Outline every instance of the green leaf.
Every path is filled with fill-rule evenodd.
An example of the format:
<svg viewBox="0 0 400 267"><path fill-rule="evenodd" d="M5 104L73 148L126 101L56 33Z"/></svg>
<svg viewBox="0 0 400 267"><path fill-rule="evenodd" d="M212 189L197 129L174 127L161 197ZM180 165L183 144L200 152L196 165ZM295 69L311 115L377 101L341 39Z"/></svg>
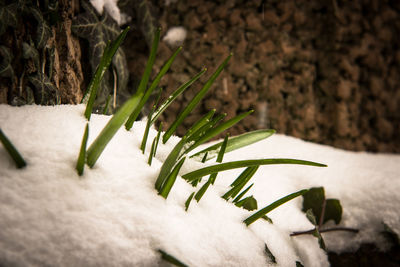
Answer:
<svg viewBox="0 0 400 267"><path fill-rule="evenodd" d="M11 78L14 76L14 72L11 64L12 62L13 57L11 52L10 49L4 46L0 45L0 55L2 56L2 60L0 62L0 77L7 77Z"/></svg>
<svg viewBox="0 0 400 267"><path fill-rule="evenodd" d="M322 223L325 223L330 220L334 220L336 224L340 223L342 216L342 207L339 200L335 199L325 199L325 193L323 187L315 187L308 190L310 191L303 196L303 206L302 210L305 211L311 209L316 218L317 222L319 223L321 219L321 215L323 207L325 200L325 213L323 217L324 218Z"/></svg>
<svg viewBox="0 0 400 267"><path fill-rule="evenodd" d="M34 63L37 70L41 69L40 68L39 53L35 47L25 42L22 43L23 58L26 59L32 59Z"/></svg>
<svg viewBox="0 0 400 267"><path fill-rule="evenodd" d="M198 203L202 197L209 187L211 183L211 182L210 178L200 189L200 190L196 193L195 198Z"/></svg>
<svg viewBox="0 0 400 267"><path fill-rule="evenodd" d="M142 94L136 94L124 103L112 117L107 124L102 130L101 132L90 146L87 152L87 164L91 167L93 167L95 163L103 151L106 146L118 130L124 123L127 118L132 111L139 104L141 97L142 99Z"/></svg>
<svg viewBox="0 0 400 267"><path fill-rule="evenodd" d="M302 211L307 212L311 208L312 212L316 219L316 224L320 221L323 203L325 199L325 195L324 188L322 187L313 187L315 188L310 188L310 189L307 193L303 195L303 206Z"/></svg>
<svg viewBox="0 0 400 267"><path fill-rule="evenodd" d="M163 77L170 67L175 59L177 55L180 52L181 48L180 46L175 52L167 61L156 76L154 80L146 92L139 105L135 110L130 116L126 124L129 127L126 129L130 129L138 116L143 107L151 95L158 85L162 77ZM157 36L159 39L159 34Z"/></svg>
<svg viewBox="0 0 400 267"><path fill-rule="evenodd" d="M296 261L296 267L304 267L304 265L302 265L302 263L300 261Z"/></svg>
<svg viewBox="0 0 400 267"><path fill-rule="evenodd" d="M313 231L312 235L316 237L318 240L319 245L321 249L326 250L325 242L324 241L322 237L322 236L319 231L318 226L317 220L314 214L313 213L312 209L308 209L306 213L306 217L308 218L311 223L315 225L315 229Z"/></svg>
<svg viewBox="0 0 400 267"><path fill-rule="evenodd" d="M249 191L254 184L255 183L253 183L240 193L232 202L235 203L241 200L244 195Z"/></svg>
<svg viewBox="0 0 400 267"><path fill-rule="evenodd" d="M249 196L235 203L236 206L241 207L245 209L250 211L255 210L258 208L257 201L253 196Z"/></svg>
<svg viewBox="0 0 400 267"><path fill-rule="evenodd" d="M225 199L225 200L229 200L229 198L235 198L243 188L256 172L258 170L259 166L252 166L245 169L232 184L232 188L226 193L221 197ZM233 202L239 201L240 197L239 199L235 199ZM243 195L245 194L240 194Z"/></svg>
<svg viewBox="0 0 400 267"><path fill-rule="evenodd" d="M235 161L217 164L203 168L187 173L182 176L185 180L191 181L212 173L239 168L254 166L262 165L281 164L294 164L314 166L321 167L326 167L326 165L314 162L302 160L293 159L277 158L271 159L265 159L247 160Z"/></svg>
<svg viewBox="0 0 400 267"><path fill-rule="evenodd" d="M0 35L1 35L5 32L7 27L10 26L14 28L16 28L18 24L18 3L13 3L8 5L2 6L0 8Z"/></svg>
<svg viewBox="0 0 400 267"><path fill-rule="evenodd" d="M283 204L307 192L309 190L300 190L300 191L290 194L276 201L262 209L258 211L246 219L245 218L244 223L248 226L260 218L261 218L269 212Z"/></svg>
<svg viewBox="0 0 400 267"><path fill-rule="evenodd" d="M101 63L102 57L109 42L117 38L121 31L115 21L109 17L108 13L104 11L104 15L100 17L90 3L81 0L81 4L85 11L85 13L80 14L73 19L71 28L73 33L82 38L88 40L89 44L89 51L91 52L89 56L92 73L96 73L98 67ZM126 86L128 76L126 65L127 67L125 56L121 48L118 48L112 61L112 65L116 71L118 82L118 89L120 94ZM111 88L109 85L109 79L110 75L106 67L102 75L106 78L99 82L99 91L97 94L96 106L102 106L102 103L106 101L107 96L111 94ZM85 96L83 103L87 103L87 99ZM87 90L85 95L89 95L88 90Z"/></svg>
<svg viewBox="0 0 400 267"><path fill-rule="evenodd" d="M110 94L107 98L106 104L103 110L102 114L105 115L108 113L109 105L110 105L110 101L112 97Z"/></svg>
<svg viewBox="0 0 400 267"><path fill-rule="evenodd" d="M264 253L265 251L265 253L272 263L276 264L277 263L276 259L268 247L266 243L265 245Z"/></svg>
<svg viewBox="0 0 400 267"><path fill-rule="evenodd" d="M160 192L162 187L166 180L172 169L175 165L178 159L181 154L181 150L182 150L186 142L186 138L182 138L180 142L178 142L169 154L167 158L164 162L162 166L155 184L155 188L156 188L158 192Z"/></svg>
<svg viewBox="0 0 400 267"><path fill-rule="evenodd" d="M269 137L275 133L275 130L267 129L269 130L264 129L260 130L257 130L249 132L230 138L227 145L226 152L227 153L232 151L249 145ZM223 143L221 142L213 145L209 147L190 156L190 158L197 160L201 159L204 155L204 153L209 152L210 155L207 160L211 159L213 155L215 156L214 150L216 152L221 145Z"/></svg>
<svg viewBox="0 0 400 267"><path fill-rule="evenodd" d="M130 30L128 26L113 42L109 43L104 51L103 55L99 64L97 68L94 76L90 82L86 93L89 97L85 111L85 116L89 121L92 111L94 102L96 98L97 92L104 75L108 68L110 64L115 53L122 42L125 38L128 31ZM84 103L86 98L85 96L83 101Z"/></svg>
<svg viewBox="0 0 400 267"><path fill-rule="evenodd" d="M253 112L251 109L250 111L240 114L229 120L205 132L203 135L196 138L196 142L188 149L186 150L186 154L187 153L216 136L226 130L230 128L244 118Z"/></svg>
<svg viewBox="0 0 400 267"><path fill-rule="evenodd" d="M38 49L42 49L46 44L48 40L52 35L52 31L47 23L44 19L41 12L38 8L34 7L30 7L30 12L36 20L38 22L36 36L36 46Z"/></svg>
<svg viewBox="0 0 400 267"><path fill-rule="evenodd" d="M14 161L17 167L18 168L22 168L26 166L27 165L25 161L21 155L15 147L3 132L0 127L0 140L6 150L12 158Z"/></svg>
<svg viewBox="0 0 400 267"><path fill-rule="evenodd" d="M162 186L160 191L160 195L166 199L167 198L172 187L176 180L178 174L186 158L182 158L176 165L171 172L167 178L165 182Z"/></svg>
<svg viewBox="0 0 400 267"><path fill-rule="evenodd" d="M172 135L176 130L176 129L183 121L187 116L197 105L205 95L208 91L213 83L222 71L227 64L232 55L231 53L217 69L203 87L194 97L188 104L185 108L178 116L176 119L167 130L163 136L163 143L166 143L167 141Z"/></svg>
<svg viewBox="0 0 400 267"><path fill-rule="evenodd" d="M161 255L162 259L176 266L181 267L188 267L187 265L183 263L179 260L177 259L173 256L167 253L160 249L158 249L158 251Z"/></svg>
<svg viewBox="0 0 400 267"><path fill-rule="evenodd" d="M342 216L342 207L339 200L337 199L327 199L326 201L326 205L324 219L323 223L324 223L332 219L335 223L335 224L339 224L341 220Z"/></svg>
<svg viewBox="0 0 400 267"><path fill-rule="evenodd" d="M162 129L162 121L159 126L158 132L156 137L153 140L150 153L149 155L148 164L151 166L153 156L154 157L155 157L157 149L159 142L160 136Z"/></svg>
<svg viewBox="0 0 400 267"><path fill-rule="evenodd" d="M84 166L86 158L86 150L88 135L89 128L89 124L87 122L85 129L82 141L78 159L77 162L76 169L78 173L78 175L82 175L84 170Z"/></svg>
<svg viewBox="0 0 400 267"><path fill-rule="evenodd" d="M168 97L168 99L161 105L160 106L155 113L154 117L152 118L152 122L154 122L175 99L180 95L196 81L206 72L206 69L203 69L202 71L197 74L191 79L187 82L182 85Z"/></svg>
<svg viewBox="0 0 400 267"><path fill-rule="evenodd" d="M158 26L157 19L155 15L155 9L152 4L151 1L147 0L140 0L134 2L136 6L135 5L137 20L138 24L141 31L145 37L147 43L150 48L154 38L154 33L156 29Z"/></svg>
<svg viewBox="0 0 400 267"><path fill-rule="evenodd" d="M149 132L151 125L151 119L155 109L155 106L153 106L148 116L145 129L142 140L140 148L143 154L145 153L145 150L148 137Z"/></svg>
<svg viewBox="0 0 400 267"><path fill-rule="evenodd" d="M185 211L187 211L190 205L192 199L193 199L195 192L192 192L190 196L188 198L185 203Z"/></svg>
<svg viewBox="0 0 400 267"><path fill-rule="evenodd" d="M46 75L40 72L37 73L33 75L29 76L28 75L28 80L32 83L35 89L34 91L35 95L36 103L42 105L55 105L60 103L61 99L58 90L55 86Z"/></svg>

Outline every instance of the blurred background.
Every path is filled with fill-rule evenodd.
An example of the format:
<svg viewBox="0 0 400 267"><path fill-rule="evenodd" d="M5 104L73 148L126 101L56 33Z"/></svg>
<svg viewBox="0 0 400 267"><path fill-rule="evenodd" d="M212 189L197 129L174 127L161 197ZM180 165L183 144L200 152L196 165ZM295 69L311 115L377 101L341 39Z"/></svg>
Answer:
<svg viewBox="0 0 400 267"><path fill-rule="evenodd" d="M111 4L104 6L105 12L102 16L97 12L98 25L113 25L114 29L123 28L128 25L132 27L123 45L123 55L126 61L114 62L114 73L110 69L109 85L98 99L98 106L103 106L108 95L112 95L112 85L116 78L124 83L119 82L117 106L132 93L139 81L145 66L154 29L161 25L163 41L159 45L154 74L181 44L183 48L168 73L161 82L163 99L205 67L209 68L199 83L195 84L166 111L161 119L167 124L171 123L220 63L233 51L233 57L204 100L185 121L178 133L184 133L185 129L213 107L219 113L227 113L229 118L252 108L256 111L229 132L233 135L261 128L274 128L280 133L349 150L400 153L400 2L384 0L362 0L348 1L332 0L310 1L287 0L279 1L201 1L197 0L185 1L160 0L146 1L122 0L117 3L124 16L107 16L107 11L112 15ZM93 9L84 6L84 1L53 0L27 4L29 8L33 6L42 12L42 19L49 25L49 36L42 47L37 40L39 34L36 29L44 23L33 14L24 18L22 25L5 24L0 43L2 59L0 73L0 103L8 103L13 105L79 103L96 65L94 47L96 36L89 38L78 27ZM35 56L27 56L26 44L22 54L23 42L37 49L40 63L36 64ZM41 70L42 82L39 86L29 77ZM55 101L43 100L43 90L52 91L48 96ZM12 67L13 73L1 71L5 65ZM3 1L2 8L10 7L12 1ZM53 85L49 90L43 72ZM129 73L125 73L120 66L126 67ZM54 62L50 73L49 62ZM7 52L12 58L7 61ZM49 8L49 3L57 8Z"/></svg>

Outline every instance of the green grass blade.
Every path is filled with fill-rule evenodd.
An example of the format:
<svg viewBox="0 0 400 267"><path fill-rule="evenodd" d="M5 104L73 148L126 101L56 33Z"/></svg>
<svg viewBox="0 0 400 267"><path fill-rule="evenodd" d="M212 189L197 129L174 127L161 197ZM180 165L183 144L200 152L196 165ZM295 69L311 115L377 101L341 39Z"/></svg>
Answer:
<svg viewBox="0 0 400 267"><path fill-rule="evenodd" d="M167 141L172 135L176 130L176 129L183 121L187 116L197 105L200 101L205 95L208 91L213 83L222 71L227 64L232 55L231 53L217 69L203 87L189 103L186 107L179 115L176 119L167 130L163 136L163 143L166 143Z"/></svg>
<svg viewBox="0 0 400 267"><path fill-rule="evenodd" d="M145 152L145 150L147 142L149 132L151 125L151 119L155 109L155 106L153 106L147 118L146 126L145 129L142 140L140 148L143 155Z"/></svg>
<svg viewBox="0 0 400 267"><path fill-rule="evenodd" d="M233 118L209 130L203 135L197 139L195 143L188 149L187 148L186 153L190 152L191 151L200 145L214 137L221 133L227 129L228 129L250 114L254 111L252 110L248 111L248 112L240 114Z"/></svg>
<svg viewBox="0 0 400 267"><path fill-rule="evenodd" d="M180 267L187 267L189 266L183 263L179 260L177 259L173 256L167 253L160 249L158 249L158 251L161 255L162 259L172 264L173 265Z"/></svg>
<svg viewBox="0 0 400 267"><path fill-rule="evenodd" d="M124 123L127 118L132 111L139 104L141 97L142 99L142 94L136 94L123 104L119 109L112 117L107 124L102 130L101 132L90 146L87 152L87 164L91 167L93 167L95 163L103 151L106 146L118 130Z"/></svg>
<svg viewBox="0 0 400 267"><path fill-rule="evenodd" d="M192 192L190 196L188 198L185 203L185 211L187 211L194 196L195 192Z"/></svg>
<svg viewBox="0 0 400 267"><path fill-rule="evenodd" d="M80 176L83 174L86 157L86 150L88 137L89 129L89 123L87 123L85 129L83 137L81 144L80 150L77 163L76 168L77 171Z"/></svg>
<svg viewBox="0 0 400 267"><path fill-rule="evenodd" d="M111 96L110 94L107 98L105 106L102 112L103 115L106 115L108 111L111 98Z"/></svg>
<svg viewBox="0 0 400 267"><path fill-rule="evenodd" d="M228 191L228 192L221 197L225 199L225 200L229 200L229 198L235 198L236 196L242 189L252 177L256 172L258 170L259 166L252 166L247 168L246 168L232 184L233 188Z"/></svg>
<svg viewBox="0 0 400 267"><path fill-rule="evenodd" d="M151 95L158 85L162 77L163 77L170 67L178 53L180 52L181 48L180 46L175 52L167 61L156 76L155 78L141 100L140 103L137 108L133 111L126 123L126 129L129 129L128 130L132 127L134 122L140 113L143 107Z"/></svg>
<svg viewBox="0 0 400 267"><path fill-rule="evenodd" d="M210 178L200 189L196 194L194 198L195 198L198 203L202 197L209 187L211 183L211 182Z"/></svg>
<svg viewBox="0 0 400 267"><path fill-rule="evenodd" d="M249 191L254 184L255 183L253 183L240 193L232 202L235 203L241 200L244 195Z"/></svg>
<svg viewBox="0 0 400 267"><path fill-rule="evenodd" d="M153 140L151 147L150 154L149 152L148 162L149 166L151 166L153 157L154 156L154 152L156 143L156 136Z"/></svg>
<svg viewBox="0 0 400 267"><path fill-rule="evenodd" d="M227 153L232 151L249 145L267 138L274 134L276 130L267 129L269 130L264 129L253 131L236 136L230 138L227 145L226 152ZM203 158L205 153L208 152L210 156L206 160L212 159L213 154L215 158L215 153L219 148L223 142L220 142L216 144L209 147L190 156L192 159L199 160Z"/></svg>
<svg viewBox="0 0 400 267"><path fill-rule="evenodd" d="M90 82L86 93L89 97L86 107L85 112L85 116L89 121L91 115L93 106L97 93L99 87L102 79L110 64L114 55L124 39L125 39L126 35L130 28L128 25L122 32L115 40L107 45L103 53L103 55L94 75L93 79ZM83 98L83 102L86 102L87 97L86 96Z"/></svg>
<svg viewBox="0 0 400 267"><path fill-rule="evenodd" d="M156 142L154 151L153 156L154 158L156 155L156 154L160 138L163 127L163 123L161 122L159 126L158 132L156 138Z"/></svg>
<svg viewBox="0 0 400 267"><path fill-rule="evenodd" d="M185 83L181 86L174 92L170 95L166 101L162 104L160 106L155 113L155 114L152 120L152 123L154 123L158 118L172 102L188 88L196 81L205 73L207 69L205 68L191 79L187 82Z"/></svg>
<svg viewBox="0 0 400 267"><path fill-rule="evenodd" d="M169 154L167 158L164 162L162 166L158 177L155 184L155 188L156 188L158 192L160 192L162 187L171 171L178 159L181 153L181 151L184 146L186 142L185 138L182 138L180 142L175 146Z"/></svg>
<svg viewBox="0 0 400 267"><path fill-rule="evenodd" d="M26 162L18 151L15 147L2 131L0 128L0 140L4 147L7 151L14 161L17 167L18 168L22 168L26 166L27 165Z"/></svg>
<svg viewBox="0 0 400 267"><path fill-rule="evenodd" d="M218 153L217 159L216 162L221 163L223 159L223 157L225 153L226 148L229 136L229 134L227 134L224 139L223 143ZM213 173L212 175L211 173L209 180L210 180L212 185L213 185L216 179L218 173Z"/></svg>
<svg viewBox="0 0 400 267"><path fill-rule="evenodd" d="M172 171L167 178L165 182L162 186L160 191L160 195L166 199L172 187L176 180L178 174L186 158L184 157L179 161L173 169Z"/></svg>
<svg viewBox="0 0 400 267"><path fill-rule="evenodd" d="M211 119L214 115L215 113L215 109L214 109L210 111L204 116L193 124L186 132L184 136L186 139L190 138L199 131L201 131L205 125L209 124Z"/></svg>
<svg viewBox="0 0 400 267"><path fill-rule="evenodd" d="M224 114L220 114L215 117L211 120L207 122L200 128L195 131L196 132L191 132L189 136L188 134L188 142L192 141L196 141L192 144L194 144L212 128L218 123L225 118L226 114L225 112ZM185 152L188 153L191 149L187 151Z"/></svg>
<svg viewBox="0 0 400 267"><path fill-rule="evenodd" d="M192 181L199 178L209 174L232 169L247 167L260 165L283 164L296 164L313 166L322 167L326 167L326 165L314 162L302 160L281 158L275 158L271 159L265 159L247 160L235 161L217 164L203 168L184 174L182 177L187 180Z"/></svg>
<svg viewBox="0 0 400 267"><path fill-rule="evenodd" d="M290 194L276 201L262 209L258 211L246 219L245 218L244 223L248 226L260 218L261 218L269 212L283 204L293 199L306 193L309 190L300 190L300 191Z"/></svg>

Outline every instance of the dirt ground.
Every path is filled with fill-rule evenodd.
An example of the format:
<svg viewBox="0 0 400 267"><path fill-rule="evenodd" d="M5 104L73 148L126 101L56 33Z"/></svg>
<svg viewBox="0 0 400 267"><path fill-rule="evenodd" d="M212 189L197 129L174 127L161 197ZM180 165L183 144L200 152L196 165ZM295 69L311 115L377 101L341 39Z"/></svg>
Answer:
<svg viewBox="0 0 400 267"><path fill-rule="evenodd" d="M164 0L155 3L163 32L174 26L183 26L187 31L187 37L183 44L183 50L162 83L165 88L164 97L205 67L209 70L198 84L185 93L166 113L162 119L169 125L177 115L216 68L230 52L234 54L230 62L202 103L185 122L179 130L180 135L196 120L212 108L227 113L229 118L253 108L255 113L230 130L232 135L260 128L272 128L281 133L320 143L355 151L400 152L400 51L399 47L400 25L400 1L363 0L351 1L326 0L320 1L175 1L166 6ZM138 77L147 57L146 45L142 36L138 33L131 36L124 46L131 48L132 54L127 49L129 70ZM172 54L176 47L161 43L156 64L158 68Z"/></svg>

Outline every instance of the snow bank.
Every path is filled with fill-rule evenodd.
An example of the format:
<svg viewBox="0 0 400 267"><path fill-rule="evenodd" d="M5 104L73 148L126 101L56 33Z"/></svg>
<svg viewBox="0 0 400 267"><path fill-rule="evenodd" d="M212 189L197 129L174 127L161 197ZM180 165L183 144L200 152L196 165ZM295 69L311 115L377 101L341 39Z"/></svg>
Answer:
<svg viewBox="0 0 400 267"><path fill-rule="evenodd" d="M13 107L0 104L0 124L3 131L19 150L28 163L27 167L21 170L17 169L4 148L0 147L0 266L155 266L163 264L157 249L161 249L191 266L264 266L270 263L264 252L265 242L277 260L277 266L294 266L296 259L306 266L328 266L327 256L318 246L317 240L311 236L289 237L290 232L311 229L311 225L301 211L301 198L292 200L269 214L275 224L260 220L247 227L241 222L252 213L236 207L220 198L240 170L221 173L217 178L216 185L207 191L200 203L192 202L188 212L184 212L184 202L192 191L191 187L179 177L167 200L158 196L154 186L162 162L179 138L175 137L165 145L159 146L159 152L151 167L147 165L147 152L144 156L139 149L145 122L137 122L131 131L120 130L105 150L93 169L86 168L83 178L76 175L75 166L85 124L83 105L46 107L35 106ZM240 150L227 154L225 160L252 158L287 157L312 160L328 164L329 168L318 168L305 166L261 166L254 178L255 185L250 192L262 207L283 196L298 190L315 186L324 186L327 198L339 198L344 209L342 226L353 227L361 230L359 234L334 232L323 234L328 247L332 251L347 251L356 249L361 242L374 242L382 248L385 244L379 233L383 228L383 220L396 231L400 233L399 210L400 198L399 155L382 155L349 152L306 142L279 134L266 140ZM108 120L108 116L92 115L89 132L89 145ZM182 172L198 167L198 163L188 160ZM149 140L157 133L152 129Z"/></svg>

